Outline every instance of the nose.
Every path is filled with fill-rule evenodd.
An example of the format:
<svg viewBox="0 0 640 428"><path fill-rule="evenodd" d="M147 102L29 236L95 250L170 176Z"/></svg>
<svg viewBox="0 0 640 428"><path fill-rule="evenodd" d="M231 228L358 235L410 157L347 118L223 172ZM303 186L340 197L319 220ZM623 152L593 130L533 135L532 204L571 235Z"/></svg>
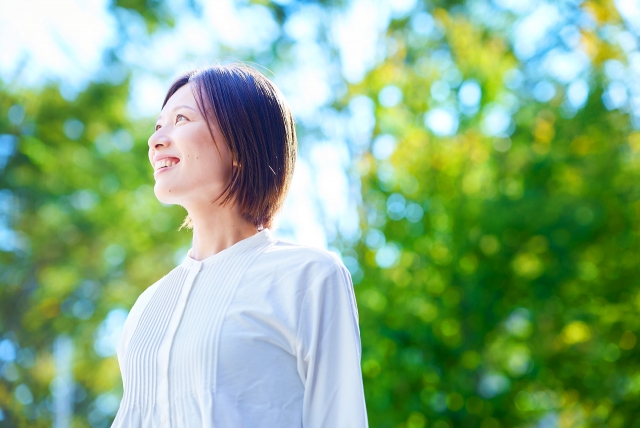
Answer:
<svg viewBox="0 0 640 428"><path fill-rule="evenodd" d="M156 150L161 147L168 147L170 144L170 140L163 131L161 127L159 130L155 132L149 137L148 141L148 145L150 149Z"/></svg>

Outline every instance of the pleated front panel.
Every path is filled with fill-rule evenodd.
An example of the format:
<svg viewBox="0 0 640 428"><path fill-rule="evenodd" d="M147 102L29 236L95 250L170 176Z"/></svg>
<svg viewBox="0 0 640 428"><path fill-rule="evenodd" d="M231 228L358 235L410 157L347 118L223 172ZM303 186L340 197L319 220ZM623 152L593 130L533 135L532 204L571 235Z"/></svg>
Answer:
<svg viewBox="0 0 640 428"><path fill-rule="evenodd" d="M184 401L185 408L191 407L195 401L200 403L200 408L211 405L211 394L215 394L218 362L218 349L220 341L220 334L227 309L234 295L238 284L248 267L263 247L258 247L246 253L233 257L220 260L203 268L197 278L190 293L184 313L173 342L169 367L171 400Z"/></svg>
<svg viewBox="0 0 640 428"><path fill-rule="evenodd" d="M183 285L188 274L188 268L178 267L168 274L161 282L157 290L145 308L136 327L128 347L124 360L127 383L121 405L126 407L133 406L144 409L153 407L158 386L158 350L164 337Z"/></svg>

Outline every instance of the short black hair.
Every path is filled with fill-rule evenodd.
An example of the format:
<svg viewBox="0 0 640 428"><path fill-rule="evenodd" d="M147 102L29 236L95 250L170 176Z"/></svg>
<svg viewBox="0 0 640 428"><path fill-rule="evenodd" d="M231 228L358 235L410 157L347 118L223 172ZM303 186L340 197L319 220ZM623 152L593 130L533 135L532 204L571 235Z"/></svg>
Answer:
<svg viewBox="0 0 640 428"><path fill-rule="evenodd" d="M212 134L212 124L217 123L225 139L236 167L231 180L222 195L222 205L231 202L238 204L245 220L252 222L258 230L271 226L273 218L282 206L292 177L297 151L297 140L293 116L282 94L273 83L258 71L243 64L217 65L188 72L176 79L166 94L162 109L174 93L190 82L197 104L206 121ZM187 216L182 226L191 227L191 219Z"/></svg>

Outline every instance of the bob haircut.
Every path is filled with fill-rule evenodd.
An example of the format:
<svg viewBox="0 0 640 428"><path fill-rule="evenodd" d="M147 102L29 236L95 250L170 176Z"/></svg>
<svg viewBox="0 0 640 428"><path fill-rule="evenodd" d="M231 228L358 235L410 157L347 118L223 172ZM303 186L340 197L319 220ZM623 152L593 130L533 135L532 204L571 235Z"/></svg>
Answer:
<svg viewBox="0 0 640 428"><path fill-rule="evenodd" d="M230 151L234 166L232 177L222 194L213 201L223 198L221 204L237 203L244 219L254 224L258 230L271 226L273 218L282 205L290 184L296 157L297 143L294 121L288 105L280 91L262 73L243 65L217 65L188 72L176 79L166 94L162 109L174 93L187 84L191 84L196 102L207 123L210 132L213 137L212 125L217 123ZM187 215L181 227L193 228L191 219Z"/></svg>

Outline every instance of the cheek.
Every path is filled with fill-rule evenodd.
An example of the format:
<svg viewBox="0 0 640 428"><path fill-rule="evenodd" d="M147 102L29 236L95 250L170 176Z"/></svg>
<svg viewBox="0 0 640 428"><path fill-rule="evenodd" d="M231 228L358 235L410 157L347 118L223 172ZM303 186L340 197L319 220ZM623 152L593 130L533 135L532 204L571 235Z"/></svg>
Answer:
<svg viewBox="0 0 640 428"><path fill-rule="evenodd" d="M225 183L230 180L232 171L231 160L230 158L225 158L224 152L222 158L214 146L213 148L209 147L201 149L191 154L189 160L190 160L189 164L193 166L193 171L190 166L187 170L196 174L206 180L220 181L224 181Z"/></svg>

